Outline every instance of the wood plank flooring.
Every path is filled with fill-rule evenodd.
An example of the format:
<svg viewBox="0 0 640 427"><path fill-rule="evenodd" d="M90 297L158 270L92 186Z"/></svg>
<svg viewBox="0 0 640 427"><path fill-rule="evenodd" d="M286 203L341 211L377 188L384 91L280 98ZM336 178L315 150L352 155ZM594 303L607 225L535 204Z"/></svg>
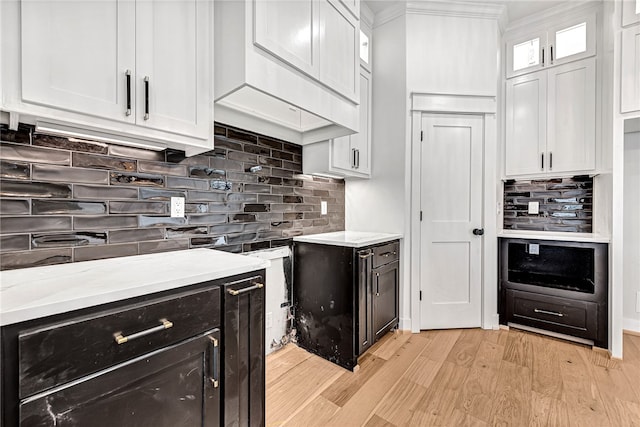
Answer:
<svg viewBox="0 0 640 427"><path fill-rule="evenodd" d="M266 422L268 427L281 426L392 427L411 426L548 426L640 427L640 336L624 335L624 361L613 360L589 347L518 330L487 331L478 329L427 331L418 334L388 334L360 359L360 370L352 373L307 352L292 344L266 358Z"/></svg>

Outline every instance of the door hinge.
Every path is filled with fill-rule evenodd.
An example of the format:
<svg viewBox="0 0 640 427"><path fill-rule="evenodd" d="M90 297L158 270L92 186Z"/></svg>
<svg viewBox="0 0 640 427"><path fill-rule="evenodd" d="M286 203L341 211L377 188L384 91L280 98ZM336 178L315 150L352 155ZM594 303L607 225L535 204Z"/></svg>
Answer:
<svg viewBox="0 0 640 427"><path fill-rule="evenodd" d="M421 130L420 136L420 140L423 141L423 131Z"/></svg>
<svg viewBox="0 0 640 427"><path fill-rule="evenodd" d="M419 291L419 300L422 301L422 291Z"/></svg>
<svg viewBox="0 0 640 427"><path fill-rule="evenodd" d="M423 211L420 211L420 221L423 221Z"/></svg>

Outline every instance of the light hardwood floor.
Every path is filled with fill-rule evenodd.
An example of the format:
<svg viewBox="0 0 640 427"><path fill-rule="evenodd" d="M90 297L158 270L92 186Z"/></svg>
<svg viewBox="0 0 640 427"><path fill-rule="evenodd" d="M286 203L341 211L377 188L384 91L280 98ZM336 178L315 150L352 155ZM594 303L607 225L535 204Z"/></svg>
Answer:
<svg viewBox="0 0 640 427"><path fill-rule="evenodd" d="M266 358L266 426L388 426L552 426L611 427L640 426L640 336L624 335L624 361L611 360L601 352L593 351L588 347L517 330L486 331L479 329L424 331L419 334L388 334L360 359L360 370L352 373L307 352L291 344Z"/></svg>

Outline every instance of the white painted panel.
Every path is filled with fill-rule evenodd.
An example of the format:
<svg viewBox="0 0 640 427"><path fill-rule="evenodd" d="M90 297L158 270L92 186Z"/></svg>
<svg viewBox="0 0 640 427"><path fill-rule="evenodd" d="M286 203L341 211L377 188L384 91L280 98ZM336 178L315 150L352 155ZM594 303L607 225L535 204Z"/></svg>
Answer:
<svg viewBox="0 0 640 427"><path fill-rule="evenodd" d="M621 75L621 113L636 111L640 111L640 27L634 27L623 30L622 35Z"/></svg>
<svg viewBox="0 0 640 427"><path fill-rule="evenodd" d="M351 147L357 149L357 166L356 171L365 174L370 174L370 134L371 98L371 74L362 71L359 78L360 90L360 121L359 132L351 136Z"/></svg>
<svg viewBox="0 0 640 427"><path fill-rule="evenodd" d="M546 144L546 70L526 75L507 80L506 95L506 128L505 151L505 174L509 176L538 173L544 170L542 159Z"/></svg>
<svg viewBox="0 0 640 427"><path fill-rule="evenodd" d="M134 115L126 116L126 69L135 74L135 42L134 2L113 0L97 2L59 1L33 1L22 1L21 19L22 37L22 97L24 101L123 121L134 121Z"/></svg>
<svg viewBox="0 0 640 427"><path fill-rule="evenodd" d="M345 171L349 174L352 170L352 167L354 163L351 145L351 136L343 136L345 137L334 138L331 142L331 164L333 168Z"/></svg>
<svg viewBox="0 0 640 427"><path fill-rule="evenodd" d="M255 0L255 26L254 43L275 56L312 76L318 77L318 56L317 35L318 31L317 2L310 0L283 1L261 0Z"/></svg>
<svg viewBox="0 0 640 427"><path fill-rule="evenodd" d="M210 118L209 101L211 93L210 63L209 59L212 54L212 43L210 43L210 26L211 7L209 3L196 0L171 0L159 2L136 2L136 21L137 71L136 79L138 104L137 123L153 128L205 138L209 138ZM149 117L145 119L145 86L144 79L148 77L149 81Z"/></svg>
<svg viewBox="0 0 640 427"><path fill-rule="evenodd" d="M586 16L557 24L549 28L548 39L548 47L550 54L553 47L553 53L550 58L550 63L554 65L558 65L592 56L596 54L596 37L597 33L596 20L596 15L593 13Z"/></svg>
<svg viewBox="0 0 640 427"><path fill-rule="evenodd" d="M640 332L640 308L636 307L637 296L640 290L640 242L640 132L625 133L624 154L624 258L623 264L624 272L624 303L623 307L624 327Z"/></svg>
<svg viewBox="0 0 640 427"><path fill-rule="evenodd" d="M407 22L407 42L408 92L474 95L496 95L497 91L498 51L498 30L496 20L443 16L409 14L406 18Z"/></svg>
<svg viewBox="0 0 640 427"><path fill-rule="evenodd" d="M640 22L640 0L622 0L622 26L628 26Z"/></svg>
<svg viewBox="0 0 640 427"><path fill-rule="evenodd" d="M469 269L470 263L470 246L469 242L433 242L431 255L428 260L427 268L431 271L430 280L434 283L447 283L447 286L429 286L428 289L433 293L429 296L432 300L433 304L468 304L470 301L470 273Z"/></svg>
<svg viewBox="0 0 640 427"><path fill-rule="evenodd" d="M432 131L433 141L428 141L424 145L423 150L427 147L430 167L435 167L428 172L438 180L431 180L427 183L427 199L423 202L430 204L430 220L434 222L471 221L471 192L472 188L470 184L471 176L472 150L471 127L452 127L435 125Z"/></svg>
<svg viewBox="0 0 640 427"><path fill-rule="evenodd" d="M550 56L549 51L546 45L547 39L545 32L541 31L535 31L529 34L514 38L507 37L505 44L505 53L506 77L508 78L532 72L543 68L549 61Z"/></svg>
<svg viewBox="0 0 640 427"><path fill-rule="evenodd" d="M320 0L319 6L320 28L320 80L347 98L357 101L359 90L358 78L359 68L359 30L352 17L346 16L329 0Z"/></svg>
<svg viewBox="0 0 640 427"><path fill-rule="evenodd" d="M596 97L595 64L595 59L589 59L548 69L548 127L547 134L548 170L553 173L591 170L595 168L595 133L596 111L595 101Z"/></svg>

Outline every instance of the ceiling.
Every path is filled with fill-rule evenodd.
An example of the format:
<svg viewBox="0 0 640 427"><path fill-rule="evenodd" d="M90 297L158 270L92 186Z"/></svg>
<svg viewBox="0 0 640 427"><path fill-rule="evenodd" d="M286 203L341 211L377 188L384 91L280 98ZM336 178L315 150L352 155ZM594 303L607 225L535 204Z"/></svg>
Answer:
<svg viewBox="0 0 640 427"><path fill-rule="evenodd" d="M514 21L560 4L576 0L463 0L470 3L485 3L502 4L506 5L509 19L509 21ZM363 0L375 14L391 6L401 2L394 0ZM418 2L430 0L410 0Z"/></svg>

